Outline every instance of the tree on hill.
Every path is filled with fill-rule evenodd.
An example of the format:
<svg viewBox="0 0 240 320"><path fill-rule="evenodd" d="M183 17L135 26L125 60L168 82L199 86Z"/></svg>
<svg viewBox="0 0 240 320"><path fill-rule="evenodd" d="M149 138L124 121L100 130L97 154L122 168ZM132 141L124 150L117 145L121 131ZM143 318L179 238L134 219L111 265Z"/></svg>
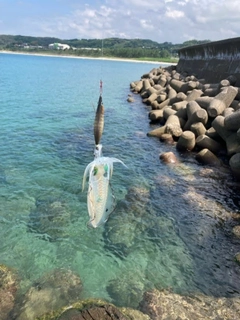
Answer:
<svg viewBox="0 0 240 320"><path fill-rule="evenodd" d="M95 39L70 39L66 40L52 37L37 37L17 35L0 35L0 49L15 50L26 50L37 51L42 50L49 51L49 44L56 43L61 43L69 45L72 49L67 53L74 55L92 56L96 57L101 56L102 52L106 56L120 57L125 58L141 58L145 57L154 58L162 58L177 57L178 50L184 47L210 42L210 40L204 40L200 41L196 40L190 40L180 44L173 44L170 42L159 43L148 39L127 39L117 38ZM58 49L58 54L62 54L61 53Z"/></svg>

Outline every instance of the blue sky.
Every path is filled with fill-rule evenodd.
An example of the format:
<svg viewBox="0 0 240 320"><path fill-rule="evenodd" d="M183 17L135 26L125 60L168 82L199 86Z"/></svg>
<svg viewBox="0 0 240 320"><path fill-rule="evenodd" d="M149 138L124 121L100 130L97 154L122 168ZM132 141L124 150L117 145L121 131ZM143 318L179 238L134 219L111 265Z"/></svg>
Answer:
<svg viewBox="0 0 240 320"><path fill-rule="evenodd" d="M153 0L149 1L145 0L105 0L101 1L63 0L0 0L0 34L39 36L46 37L57 37L61 39L86 38L84 39L115 37L132 39L137 38L146 39L150 39L161 43L166 41L174 43L181 43L188 40L195 39L200 40L209 39L213 41L240 36L240 5L239 0Z"/></svg>

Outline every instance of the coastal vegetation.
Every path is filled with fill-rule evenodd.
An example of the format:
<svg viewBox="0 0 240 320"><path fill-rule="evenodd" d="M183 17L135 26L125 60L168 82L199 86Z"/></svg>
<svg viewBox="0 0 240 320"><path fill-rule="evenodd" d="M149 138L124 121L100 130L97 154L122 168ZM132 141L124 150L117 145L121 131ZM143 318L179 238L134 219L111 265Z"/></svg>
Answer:
<svg viewBox="0 0 240 320"><path fill-rule="evenodd" d="M0 35L0 50L34 53L40 53L62 55L72 55L77 56L96 57L119 58L157 61L174 62L178 62L178 50L184 47L210 42L210 40L201 40L203 41L193 40L187 41L181 44L173 44L170 42L159 43L148 39L123 39L117 38L95 39L70 39L70 40L48 37L36 37L17 35ZM69 49L61 49L57 46L49 46L52 44L57 44L59 43L63 43L69 46Z"/></svg>

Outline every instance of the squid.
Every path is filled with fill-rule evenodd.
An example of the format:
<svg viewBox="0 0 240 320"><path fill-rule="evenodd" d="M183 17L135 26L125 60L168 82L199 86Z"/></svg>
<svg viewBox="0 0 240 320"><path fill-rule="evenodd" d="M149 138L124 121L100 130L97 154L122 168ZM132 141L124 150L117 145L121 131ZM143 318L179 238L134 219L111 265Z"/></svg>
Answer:
<svg viewBox="0 0 240 320"><path fill-rule="evenodd" d="M82 191L84 191L86 181L89 176L88 185L89 183L88 190L87 201L88 211L90 219L88 225L94 228L98 227L105 223L108 219L109 215L113 212L116 206L116 202L110 182L113 172L113 163L116 162L120 163L126 167L124 163L120 160L116 158L102 156L102 145L99 144L95 146L94 152L95 158L92 162L88 164L84 172L82 186Z"/></svg>

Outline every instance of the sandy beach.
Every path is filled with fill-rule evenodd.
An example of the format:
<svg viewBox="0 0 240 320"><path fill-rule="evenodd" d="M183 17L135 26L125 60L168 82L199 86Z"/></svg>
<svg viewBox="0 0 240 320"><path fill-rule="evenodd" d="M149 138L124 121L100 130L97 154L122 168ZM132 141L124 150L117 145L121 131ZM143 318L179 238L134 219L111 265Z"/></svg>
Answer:
<svg viewBox="0 0 240 320"><path fill-rule="evenodd" d="M101 60L115 61L124 62L143 63L154 64L175 65L178 63L171 63L159 61L154 61L136 60L132 59L116 58L96 57L89 57L64 55L45 54L41 53L37 53L21 52L17 52L2 50L1 52L0 50L0 54L11 54L28 55L45 56L50 57L67 58L82 59Z"/></svg>

